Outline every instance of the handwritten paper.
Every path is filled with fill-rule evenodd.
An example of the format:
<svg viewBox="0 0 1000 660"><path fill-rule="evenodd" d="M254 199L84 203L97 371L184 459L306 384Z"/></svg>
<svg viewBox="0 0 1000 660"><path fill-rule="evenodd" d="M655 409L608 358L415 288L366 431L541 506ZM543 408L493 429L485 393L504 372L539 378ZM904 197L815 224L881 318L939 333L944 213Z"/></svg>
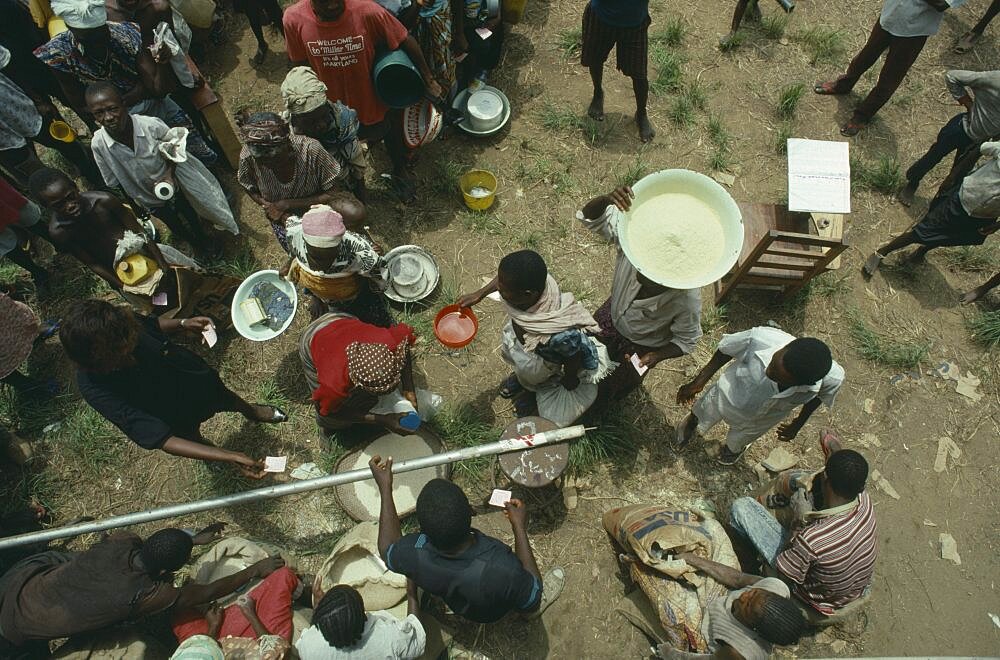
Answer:
<svg viewBox="0 0 1000 660"><path fill-rule="evenodd" d="M790 138L787 143L788 163L788 207L790 211L833 213L851 213L849 143L841 142Z"/></svg>
<svg viewBox="0 0 1000 660"><path fill-rule="evenodd" d="M502 508L505 508L506 503L511 499L512 495L511 491L499 489L494 489L489 500L489 504L495 506Z"/></svg>

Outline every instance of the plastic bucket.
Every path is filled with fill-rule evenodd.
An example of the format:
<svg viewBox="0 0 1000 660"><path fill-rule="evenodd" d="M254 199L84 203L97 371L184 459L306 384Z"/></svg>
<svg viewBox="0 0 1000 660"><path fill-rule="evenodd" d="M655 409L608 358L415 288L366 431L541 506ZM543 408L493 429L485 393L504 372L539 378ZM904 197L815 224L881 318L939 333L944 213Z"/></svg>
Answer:
<svg viewBox="0 0 1000 660"><path fill-rule="evenodd" d="M76 140L77 135L71 126L62 120L53 120L49 126L49 134L54 139L66 143L70 143Z"/></svg>
<svg viewBox="0 0 1000 660"><path fill-rule="evenodd" d="M478 319L470 308L462 308L457 305L449 305L440 310L434 321L434 333L436 337L444 346L455 349L462 348L471 343L478 331Z"/></svg>
<svg viewBox="0 0 1000 660"><path fill-rule="evenodd" d="M502 17L504 22L512 24L519 23L525 11L527 0L502 0Z"/></svg>
<svg viewBox="0 0 1000 660"><path fill-rule="evenodd" d="M403 50L388 51L376 59L373 69L373 78L375 90L380 99L390 107L398 109L402 109L415 104L424 97L425 87L424 82L417 68Z"/></svg>
<svg viewBox="0 0 1000 660"><path fill-rule="evenodd" d="M494 202L498 183L495 176L490 172L483 170L472 170L461 176L459 180L460 186L466 206L472 210L479 211L484 211L490 208ZM484 196L474 196L472 192L474 188L484 188L490 193Z"/></svg>

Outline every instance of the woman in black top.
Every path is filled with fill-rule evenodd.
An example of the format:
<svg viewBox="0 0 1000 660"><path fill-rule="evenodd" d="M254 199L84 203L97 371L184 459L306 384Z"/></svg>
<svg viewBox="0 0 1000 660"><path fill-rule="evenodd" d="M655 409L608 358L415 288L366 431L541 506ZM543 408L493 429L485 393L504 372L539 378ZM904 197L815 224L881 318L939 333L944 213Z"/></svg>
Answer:
<svg viewBox="0 0 1000 660"><path fill-rule="evenodd" d="M67 354L78 366L77 380L81 395L96 410L120 429L134 442L145 449L161 449L169 454L203 460L231 463L247 477L263 478L263 463L242 453L211 446L200 434L200 424L219 412L230 411L242 413L248 420L269 423L279 423L287 420L287 415L277 407L250 404L225 386L216 371L194 353L171 343L165 335L185 330L197 336L212 324L210 318L158 319L138 316L128 309L97 300L87 300L72 308L61 322L60 339Z"/></svg>

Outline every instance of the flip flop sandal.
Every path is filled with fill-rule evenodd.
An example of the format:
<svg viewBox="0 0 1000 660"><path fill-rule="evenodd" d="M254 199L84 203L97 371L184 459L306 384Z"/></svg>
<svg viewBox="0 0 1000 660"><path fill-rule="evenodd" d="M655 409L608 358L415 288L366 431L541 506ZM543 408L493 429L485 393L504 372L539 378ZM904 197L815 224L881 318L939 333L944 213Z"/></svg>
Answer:
<svg viewBox="0 0 1000 660"><path fill-rule="evenodd" d="M511 399L517 396L524 391L524 388L514 374L510 374L501 384L499 392L500 397L506 399Z"/></svg>
<svg viewBox="0 0 1000 660"><path fill-rule="evenodd" d="M877 272L882 261L884 260L885 256L878 253L879 252L874 252L865 262L862 268L863 274L868 280Z"/></svg>
<svg viewBox="0 0 1000 660"><path fill-rule="evenodd" d="M970 31L960 37L960 38L951 51L957 54L964 54L971 50L982 35Z"/></svg>
<svg viewBox="0 0 1000 660"><path fill-rule="evenodd" d="M543 588L539 606L537 610L526 615L526 618L531 619L539 618L544 612L560 595L565 585L565 570L561 567L554 567L545 573L542 580Z"/></svg>
<svg viewBox="0 0 1000 660"><path fill-rule="evenodd" d="M745 451L745 448L737 453L731 452L726 445L723 445L716 458L717 463L724 466L731 466L738 462Z"/></svg>
<svg viewBox="0 0 1000 660"><path fill-rule="evenodd" d="M679 452L684 450L690 443L694 436L693 432L690 437L684 438L684 431L687 425L687 416L682 421L675 426L673 439L671 441L671 446L673 450Z"/></svg>
<svg viewBox="0 0 1000 660"><path fill-rule="evenodd" d="M831 441L840 439L836 433L829 429L824 429L820 431L820 437L819 442L822 450L825 456L828 458L831 452L829 445Z"/></svg>
<svg viewBox="0 0 1000 660"><path fill-rule="evenodd" d="M857 135L861 130L867 126L867 123L857 122L851 120L842 127L841 126L840 133L846 137L852 137Z"/></svg>
<svg viewBox="0 0 1000 660"><path fill-rule="evenodd" d="M279 407L268 404L258 403L257 406L271 407L272 411L272 416L270 419L262 420L257 420L262 423L274 424L283 423L288 421L288 415L282 410Z"/></svg>
<svg viewBox="0 0 1000 660"><path fill-rule="evenodd" d="M838 91L836 87L836 81L817 81L814 85L813 92L820 95L842 95L848 93L844 92Z"/></svg>

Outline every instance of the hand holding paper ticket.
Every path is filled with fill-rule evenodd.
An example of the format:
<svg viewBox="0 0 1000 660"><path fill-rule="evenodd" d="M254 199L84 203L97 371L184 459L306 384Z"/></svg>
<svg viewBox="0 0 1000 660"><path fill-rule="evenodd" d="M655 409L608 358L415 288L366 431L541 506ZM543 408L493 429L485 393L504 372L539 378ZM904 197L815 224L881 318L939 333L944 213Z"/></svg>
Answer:
<svg viewBox="0 0 1000 660"><path fill-rule="evenodd" d="M499 489L494 489L489 500L489 504L495 506L502 508L506 508L506 503L511 499L512 495L511 491Z"/></svg>
<svg viewBox="0 0 1000 660"><path fill-rule="evenodd" d="M283 456L279 457L267 456L264 462L264 471L272 473L280 473L285 471L287 463L287 457Z"/></svg>

